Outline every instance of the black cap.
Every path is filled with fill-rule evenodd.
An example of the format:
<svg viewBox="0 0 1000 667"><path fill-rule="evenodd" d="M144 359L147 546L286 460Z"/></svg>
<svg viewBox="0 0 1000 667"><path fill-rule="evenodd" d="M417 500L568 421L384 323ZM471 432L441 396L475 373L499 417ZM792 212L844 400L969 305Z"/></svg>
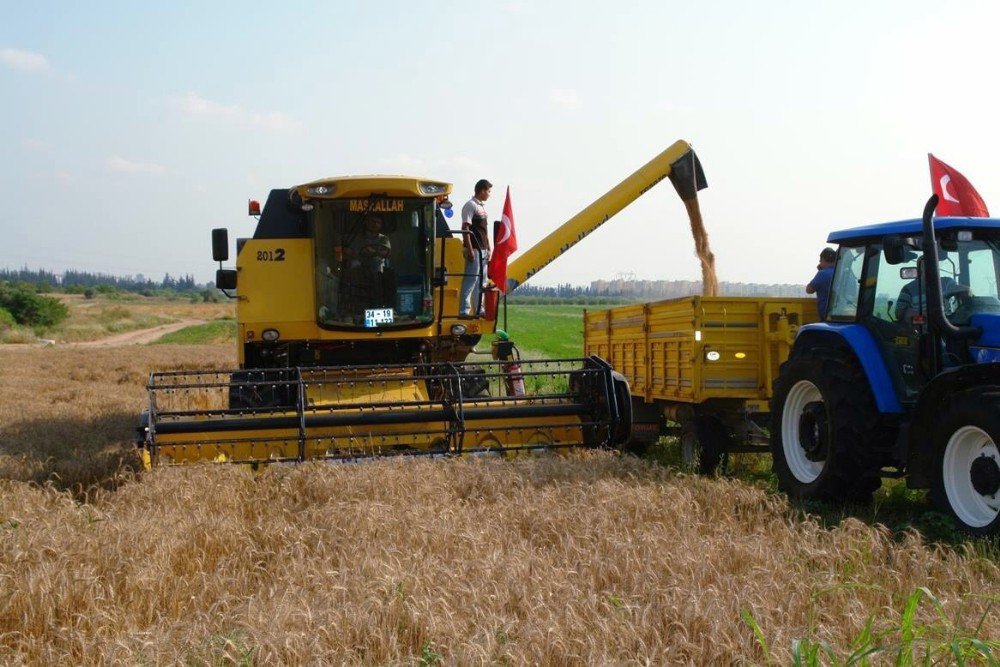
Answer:
<svg viewBox="0 0 1000 667"><path fill-rule="evenodd" d="M478 192L482 190L492 188L492 183L485 179L480 179L475 185L475 192Z"/></svg>

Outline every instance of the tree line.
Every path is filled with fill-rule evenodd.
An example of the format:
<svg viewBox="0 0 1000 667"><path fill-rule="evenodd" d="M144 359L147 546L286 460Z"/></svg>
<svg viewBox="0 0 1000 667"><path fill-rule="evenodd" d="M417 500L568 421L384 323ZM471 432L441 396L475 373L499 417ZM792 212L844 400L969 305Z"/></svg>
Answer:
<svg viewBox="0 0 1000 667"><path fill-rule="evenodd" d="M71 293L82 293L86 288L103 286L122 291L141 293L159 290L169 290L181 292L199 290L213 285L198 285L191 274L175 277L167 273L161 281L155 281L141 274L134 276L116 276L108 274L73 270L67 270L60 274L42 269L29 269L25 267L20 269L0 269L0 281L33 285L38 292L59 291Z"/></svg>
<svg viewBox="0 0 1000 667"><path fill-rule="evenodd" d="M87 300L101 294L111 299L129 293L145 296L164 296L188 298L193 302L217 302L222 298L211 282L199 286L192 275L174 277L167 273L159 282L141 275L120 277L108 274L73 270L68 270L60 274L42 269L25 269L0 269L0 331L18 325L42 331L56 327L69 317L69 309L61 300L46 294L54 292L83 295Z"/></svg>

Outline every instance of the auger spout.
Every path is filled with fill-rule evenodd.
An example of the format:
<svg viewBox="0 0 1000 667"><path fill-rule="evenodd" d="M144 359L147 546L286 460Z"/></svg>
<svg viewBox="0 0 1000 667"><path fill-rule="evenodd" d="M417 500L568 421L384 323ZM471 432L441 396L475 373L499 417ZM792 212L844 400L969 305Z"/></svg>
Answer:
<svg viewBox="0 0 1000 667"><path fill-rule="evenodd" d="M507 271L508 289L513 289L535 275L542 269L665 178L670 178L682 200L686 203L693 231L700 222L700 215L697 211L697 191L706 187L705 178L699 161L690 144L682 140L678 140L606 193L564 223L509 264ZM697 212L697 221L693 217Z"/></svg>

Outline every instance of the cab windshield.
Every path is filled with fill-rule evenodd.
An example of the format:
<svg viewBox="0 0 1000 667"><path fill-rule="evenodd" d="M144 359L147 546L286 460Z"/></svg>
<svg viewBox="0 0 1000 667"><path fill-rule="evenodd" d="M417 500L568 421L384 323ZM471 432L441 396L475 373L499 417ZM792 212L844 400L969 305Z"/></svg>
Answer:
<svg viewBox="0 0 1000 667"><path fill-rule="evenodd" d="M323 326L358 328L392 328L425 324L433 320L433 305L431 289L434 213L432 200L424 198L371 197L363 199L328 200L316 202L312 215L314 229L318 322Z"/></svg>
<svg viewBox="0 0 1000 667"><path fill-rule="evenodd" d="M967 325L975 313L1000 312L1000 294L998 290L998 276L1000 272L1000 241L994 236L971 231L959 232L949 230L940 236L938 253L942 295L945 313L954 325ZM927 321L927 292L924 280L923 258L915 250L907 253L902 263L891 265L884 261L869 269L869 274L877 270L878 293L875 297L873 313L876 318L903 323ZM879 254L872 254L872 260L878 259Z"/></svg>
<svg viewBox="0 0 1000 667"><path fill-rule="evenodd" d="M1000 311L1000 295L998 291L998 270L1000 266L1000 246L996 237L973 238L971 233L957 234L953 232L942 238L939 258L942 292L946 314L955 325L968 325L972 314Z"/></svg>

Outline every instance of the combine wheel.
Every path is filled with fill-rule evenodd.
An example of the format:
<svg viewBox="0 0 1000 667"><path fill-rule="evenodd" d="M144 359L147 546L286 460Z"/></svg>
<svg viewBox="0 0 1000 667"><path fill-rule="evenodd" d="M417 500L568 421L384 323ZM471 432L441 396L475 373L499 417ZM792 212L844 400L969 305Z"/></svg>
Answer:
<svg viewBox="0 0 1000 667"><path fill-rule="evenodd" d="M816 347L795 355L784 364L775 383L771 409L771 445L774 469L781 489L796 499L848 500L867 501L881 483L878 466L873 455L879 417L866 375L850 352Z"/></svg>
<svg viewBox="0 0 1000 667"><path fill-rule="evenodd" d="M965 531L980 535L1000 535L1000 447L1000 387L986 387L966 391L953 396L944 407L934 429L932 445L936 454L931 496L934 503L943 511L952 515Z"/></svg>
<svg viewBox="0 0 1000 667"><path fill-rule="evenodd" d="M619 395L619 403L629 422L627 435L620 433L619 438L624 435L624 439L616 439L620 443L619 448L625 453L640 457L645 455L652 444L656 443L661 434L663 417L660 411L660 406L655 403L645 403L641 397L633 396L623 396L620 389L623 385L616 380L616 389ZM623 380L626 390L628 381Z"/></svg>
<svg viewBox="0 0 1000 667"><path fill-rule="evenodd" d="M680 443L682 468L686 471L698 473L704 475L710 475L716 472L728 448L731 438L724 425L717 419L710 417L700 417L687 420L681 423Z"/></svg>

